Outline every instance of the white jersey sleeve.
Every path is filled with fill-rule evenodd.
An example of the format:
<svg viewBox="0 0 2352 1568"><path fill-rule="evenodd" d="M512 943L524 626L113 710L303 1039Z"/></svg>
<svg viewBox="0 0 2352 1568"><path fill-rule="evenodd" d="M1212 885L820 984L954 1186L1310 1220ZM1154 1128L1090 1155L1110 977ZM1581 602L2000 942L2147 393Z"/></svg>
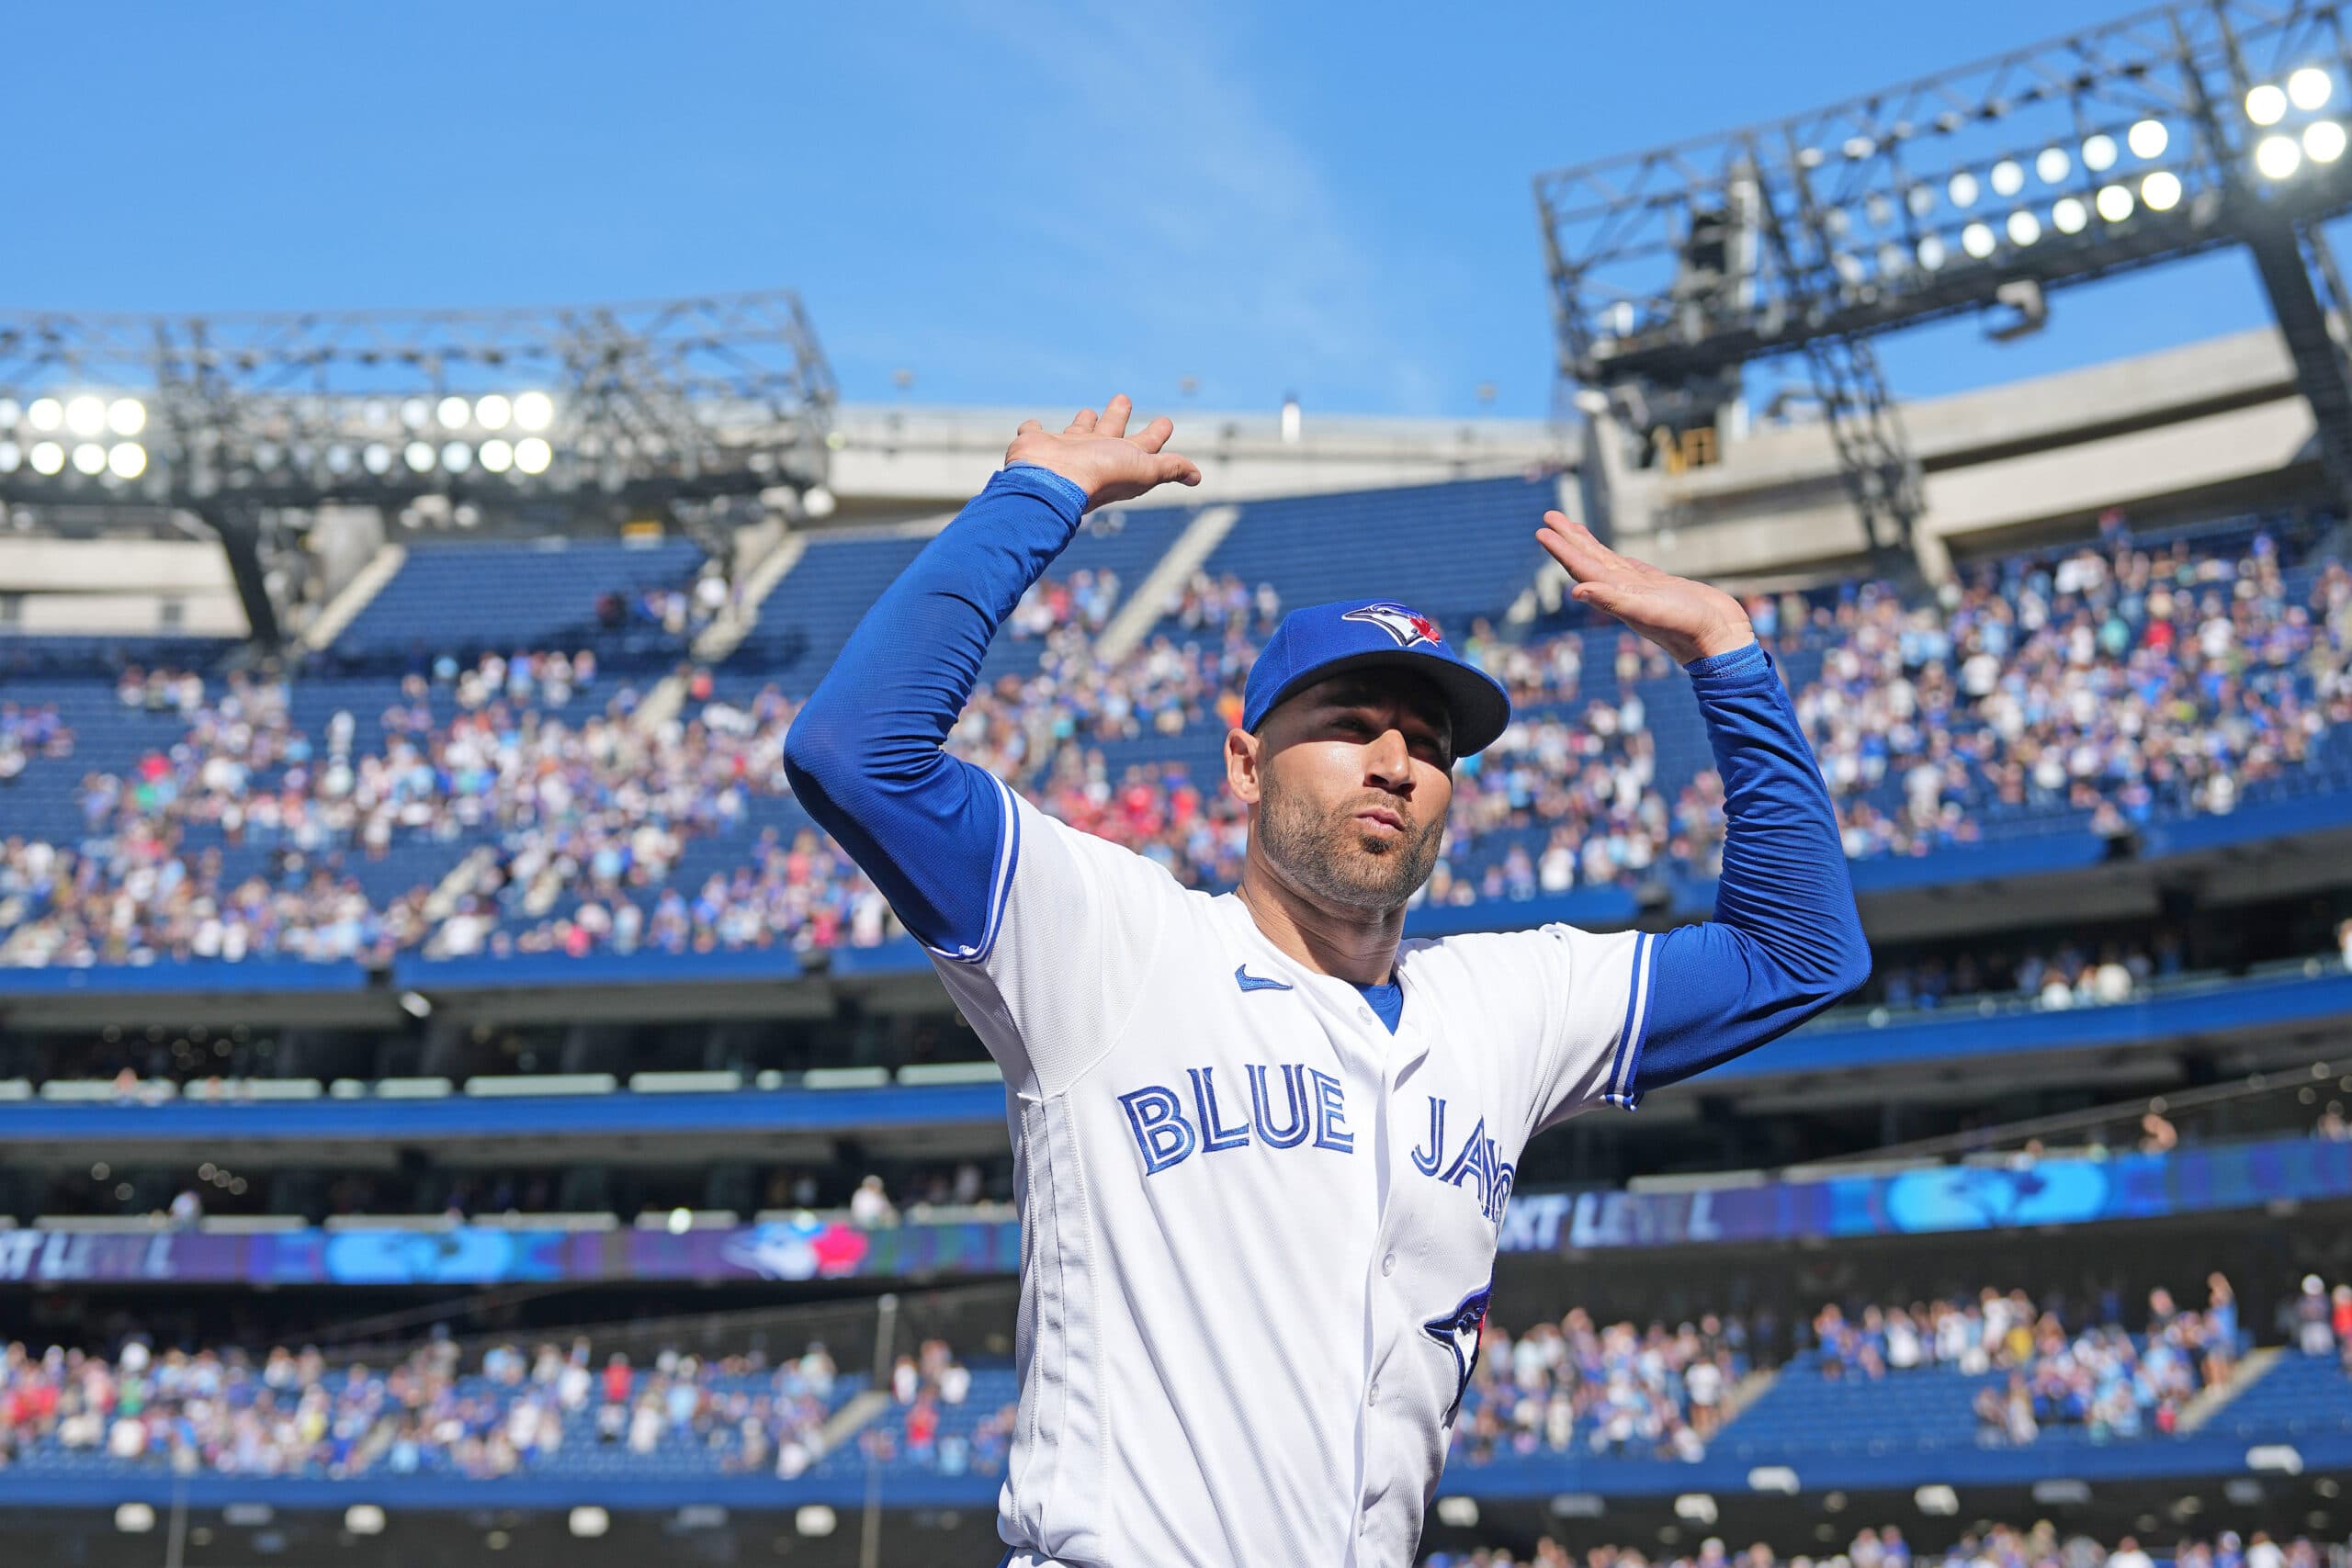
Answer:
<svg viewBox="0 0 2352 1568"><path fill-rule="evenodd" d="M1633 1084L1646 1021L1656 937L1637 931L1598 934L1563 924L1551 924L1532 931L1449 938L1442 945L1466 964L1487 1021L1502 1037L1478 1044L1509 1053L1522 1076L1531 1134L1599 1102L1631 1110L1635 1100Z"/></svg>
<svg viewBox="0 0 2352 1568"><path fill-rule="evenodd" d="M1063 1091L1105 1054L1127 1022L1170 905L1184 896L1180 885L1157 863L1048 817L999 781L1004 808L986 926L978 943L960 949L928 948L947 989L999 1064L1010 1087L1025 1098L1047 1099Z"/></svg>

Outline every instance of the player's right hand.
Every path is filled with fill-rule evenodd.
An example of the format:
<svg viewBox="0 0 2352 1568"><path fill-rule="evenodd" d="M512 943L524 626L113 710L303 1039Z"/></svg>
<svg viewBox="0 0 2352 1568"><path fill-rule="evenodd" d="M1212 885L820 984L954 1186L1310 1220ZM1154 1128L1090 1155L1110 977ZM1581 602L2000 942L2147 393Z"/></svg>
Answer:
<svg viewBox="0 0 2352 1568"><path fill-rule="evenodd" d="M1178 454L1162 450L1174 433L1171 420L1158 417L1135 435L1125 434L1132 401L1123 394L1114 396L1101 412L1081 409L1063 431L1051 434L1035 418L1022 423L1006 455L1006 463L1024 463L1045 468L1078 484L1088 494L1088 509L1136 498L1168 481L1197 486L1203 477L1196 464Z"/></svg>

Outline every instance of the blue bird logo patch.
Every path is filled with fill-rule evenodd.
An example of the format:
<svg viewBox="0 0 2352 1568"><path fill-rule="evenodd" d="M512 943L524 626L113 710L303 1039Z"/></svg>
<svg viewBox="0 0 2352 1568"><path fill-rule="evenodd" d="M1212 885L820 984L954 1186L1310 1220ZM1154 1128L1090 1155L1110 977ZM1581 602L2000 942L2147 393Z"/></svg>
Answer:
<svg viewBox="0 0 2352 1568"><path fill-rule="evenodd" d="M1456 1393L1442 1420L1450 1427L1455 1420L1479 1356L1481 1335L1491 1300L1492 1280L1464 1297L1452 1312L1426 1321L1422 1326L1428 1337L1452 1352L1456 1363L1458 1378Z"/></svg>

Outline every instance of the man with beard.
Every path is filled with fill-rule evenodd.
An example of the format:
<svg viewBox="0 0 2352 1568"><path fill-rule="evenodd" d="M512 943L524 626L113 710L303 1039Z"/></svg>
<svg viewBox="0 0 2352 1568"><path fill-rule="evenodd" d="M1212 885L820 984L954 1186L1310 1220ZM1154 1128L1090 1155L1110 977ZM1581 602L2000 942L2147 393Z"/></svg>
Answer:
<svg viewBox="0 0 2352 1568"><path fill-rule="evenodd" d="M1533 1133L1598 1101L1620 1106L1770 1040L1860 985L1869 967L1828 797L1781 682L1736 599L1619 556L1555 512L1537 537L1577 581L1574 594L1664 648L1690 672L1724 784L1727 831L1716 919L1658 935L1568 928L1403 941L1404 910L1438 856L1457 764L1508 727L1508 695L1408 604L1386 599L1317 606L1288 615L1258 656L1224 754L1227 786L1250 811L1240 886L1222 897L1185 890L1155 862L1051 820L990 775L942 751L995 630L1094 507L1199 478L1161 418L1132 436L1124 396L1055 434L1024 423L1001 472L874 605L791 728L785 753L796 794L882 888L1004 1072L1023 1233L1019 1426L1000 1500L1000 1529L1015 1568L1408 1565L1476 1357L1498 1234L1521 1149Z"/></svg>

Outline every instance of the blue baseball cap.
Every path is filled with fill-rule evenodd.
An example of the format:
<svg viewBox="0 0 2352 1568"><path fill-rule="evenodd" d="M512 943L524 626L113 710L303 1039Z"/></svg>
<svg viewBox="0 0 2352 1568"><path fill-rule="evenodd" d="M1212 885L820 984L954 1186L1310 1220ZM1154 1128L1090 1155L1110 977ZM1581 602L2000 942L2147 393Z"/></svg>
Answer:
<svg viewBox="0 0 2352 1568"><path fill-rule="evenodd" d="M1445 644L1435 623L1424 615L1393 600L1343 601L1302 608L1286 615L1257 656L1245 682L1243 728L1255 732L1273 707L1306 685L1344 672L1369 668L1401 668L1419 673L1439 687L1451 713L1455 759L1480 752L1500 736L1510 721L1510 702L1502 684Z"/></svg>

